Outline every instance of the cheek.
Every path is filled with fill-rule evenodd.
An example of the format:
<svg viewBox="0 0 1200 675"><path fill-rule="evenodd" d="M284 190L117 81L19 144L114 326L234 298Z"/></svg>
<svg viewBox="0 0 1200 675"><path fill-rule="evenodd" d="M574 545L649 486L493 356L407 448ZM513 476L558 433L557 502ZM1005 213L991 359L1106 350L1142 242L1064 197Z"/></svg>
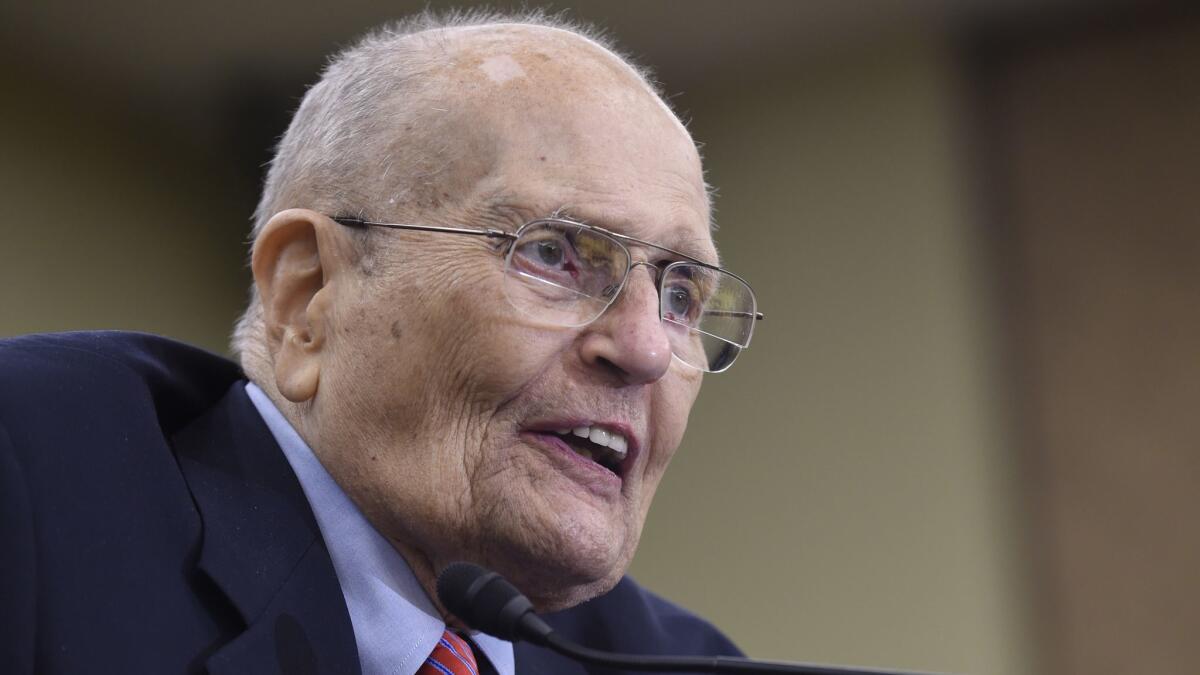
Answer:
<svg viewBox="0 0 1200 675"><path fill-rule="evenodd" d="M502 296L493 296L485 303L480 296L466 297L459 296L448 303L446 316L437 318L437 326L422 332L426 358L417 377L431 384L440 395L463 406L458 412L476 417L489 416L558 364L570 343L569 332L538 330L526 325Z"/></svg>
<svg viewBox="0 0 1200 675"><path fill-rule="evenodd" d="M655 450L648 461L643 476L643 511L648 509L650 499L684 437L691 409L699 393L703 374L674 363L665 380L660 383L652 412Z"/></svg>

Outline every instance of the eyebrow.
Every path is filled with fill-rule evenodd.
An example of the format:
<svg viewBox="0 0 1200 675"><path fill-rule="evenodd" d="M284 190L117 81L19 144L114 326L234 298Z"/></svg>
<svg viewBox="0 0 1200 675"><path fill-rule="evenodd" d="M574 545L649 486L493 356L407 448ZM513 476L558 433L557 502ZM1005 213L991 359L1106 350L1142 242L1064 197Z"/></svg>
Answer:
<svg viewBox="0 0 1200 675"><path fill-rule="evenodd" d="M567 219L604 229L622 235L646 241L650 245L673 250L716 267L722 267L721 256L714 243L710 247L706 245L711 241L696 237L686 225L677 225L668 232L668 244L661 240L655 241L628 232L630 221L605 217L589 217L588 212L564 205L552 210L550 217ZM714 262L712 255L715 251L716 257Z"/></svg>

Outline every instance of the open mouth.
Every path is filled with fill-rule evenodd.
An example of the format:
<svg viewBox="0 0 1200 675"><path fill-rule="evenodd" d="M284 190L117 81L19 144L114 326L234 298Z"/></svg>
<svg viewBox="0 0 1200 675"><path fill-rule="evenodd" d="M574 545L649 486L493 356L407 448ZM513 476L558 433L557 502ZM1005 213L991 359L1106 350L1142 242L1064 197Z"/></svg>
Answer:
<svg viewBox="0 0 1200 675"><path fill-rule="evenodd" d="M576 454L597 464L617 475L622 475L621 466L628 454L628 441L622 434L596 426L580 426L580 427L549 430L541 433L558 439Z"/></svg>

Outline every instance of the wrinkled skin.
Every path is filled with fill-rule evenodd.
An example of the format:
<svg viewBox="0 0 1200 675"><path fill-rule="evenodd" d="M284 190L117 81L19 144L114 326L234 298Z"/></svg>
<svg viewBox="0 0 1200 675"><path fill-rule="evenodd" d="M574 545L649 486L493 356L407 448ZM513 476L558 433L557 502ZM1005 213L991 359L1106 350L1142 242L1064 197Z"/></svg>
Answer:
<svg viewBox="0 0 1200 675"><path fill-rule="evenodd" d="M372 231L375 250L368 272L356 263L348 230L312 211L295 209L276 214L255 243L253 267L263 302L274 379L267 388L334 477L380 532L392 541L430 594L438 570L462 558L494 568L522 588L542 611L568 607L612 588L632 559L654 491L682 438L702 374L672 359L648 268L636 266L621 296L598 320L582 328L550 329L534 325L510 307L502 292L503 261L485 238L388 230ZM455 148L420 223L512 229L564 207L578 219L716 261L700 160L690 137L672 113L615 57L582 38L555 30L520 25L453 30L443 41L448 54L438 143ZM606 478L573 455L533 443L521 432L537 422L567 419L626 424L642 448L624 476ZM662 254L652 249L633 249L634 259L658 262Z"/></svg>

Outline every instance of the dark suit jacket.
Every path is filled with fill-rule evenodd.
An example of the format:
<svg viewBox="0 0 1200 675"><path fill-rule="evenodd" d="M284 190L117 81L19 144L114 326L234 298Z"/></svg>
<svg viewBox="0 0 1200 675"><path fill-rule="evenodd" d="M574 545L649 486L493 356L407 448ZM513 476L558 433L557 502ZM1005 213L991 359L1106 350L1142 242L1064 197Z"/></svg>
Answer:
<svg viewBox="0 0 1200 675"><path fill-rule="evenodd" d="M108 332L30 336L0 341L0 673L353 673L359 672L354 634L333 567L308 503L286 459L243 390L243 376L235 364L198 349L153 336ZM626 577L611 593L547 618L562 634L598 648L642 653L737 654L736 648L704 621L647 592ZM521 642L514 647L518 674L563 675L610 672L584 667Z"/></svg>

